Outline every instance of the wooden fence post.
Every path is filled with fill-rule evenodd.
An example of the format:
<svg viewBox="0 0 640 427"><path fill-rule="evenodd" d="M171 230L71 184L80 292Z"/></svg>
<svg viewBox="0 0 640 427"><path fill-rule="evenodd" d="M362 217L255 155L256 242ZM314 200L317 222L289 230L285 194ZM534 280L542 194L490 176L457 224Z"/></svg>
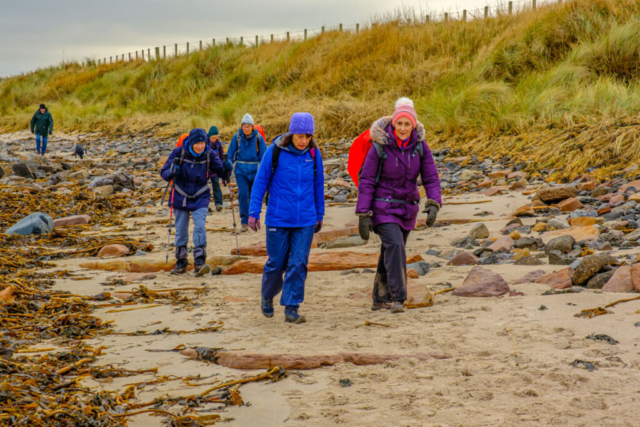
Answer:
<svg viewBox="0 0 640 427"><path fill-rule="evenodd" d="M359 33L359 23L357 23L356 26L356 33Z"/></svg>
<svg viewBox="0 0 640 427"><path fill-rule="evenodd" d="M447 12L445 12L444 17L444 21L447 22L448 22L449 18L449 13Z"/></svg>
<svg viewBox="0 0 640 427"><path fill-rule="evenodd" d="M110 59L109 63L111 64L112 62L112 58L110 55Z"/></svg>
<svg viewBox="0 0 640 427"><path fill-rule="evenodd" d="M166 45L164 45L163 48L163 59L166 59Z"/></svg>
<svg viewBox="0 0 640 427"><path fill-rule="evenodd" d="M189 56L189 42L187 42L186 45L186 55Z"/></svg>
<svg viewBox="0 0 640 427"><path fill-rule="evenodd" d="M508 3L508 14L511 15L512 15L513 9L513 3L514 2L510 1Z"/></svg>
<svg viewBox="0 0 640 427"><path fill-rule="evenodd" d="M532 0L532 9L535 10L536 8L536 0Z"/></svg>
<svg viewBox="0 0 640 427"><path fill-rule="evenodd" d="M97 64L99 67L100 63L100 59L97 60Z"/></svg>
<svg viewBox="0 0 640 427"><path fill-rule="evenodd" d="M177 57L178 55L178 44L176 43L174 47L175 49L175 51L174 56Z"/></svg>
<svg viewBox="0 0 640 427"><path fill-rule="evenodd" d="M271 44L272 43L274 42L274 34L271 34L270 37Z"/></svg>
<svg viewBox="0 0 640 427"><path fill-rule="evenodd" d="M214 37L212 40L212 46L214 46L215 48L216 42Z"/></svg>
<svg viewBox="0 0 640 427"><path fill-rule="evenodd" d="M484 18L486 19L488 16L489 12L489 8L490 7L486 6L484 8Z"/></svg>
<svg viewBox="0 0 640 427"><path fill-rule="evenodd" d="M467 20L467 11L465 8L463 11L463 15L462 20L466 22Z"/></svg>
<svg viewBox="0 0 640 427"><path fill-rule="evenodd" d="M131 62L131 54L129 51L128 56L128 61Z"/></svg>
<svg viewBox="0 0 640 427"><path fill-rule="evenodd" d="M199 51L202 51L203 48L202 41L201 39L199 42Z"/></svg>
<svg viewBox="0 0 640 427"><path fill-rule="evenodd" d="M307 29L304 29L304 40L307 40Z"/></svg>
<svg viewBox="0 0 640 427"><path fill-rule="evenodd" d="M138 58L138 51L135 51L135 59L137 62Z"/></svg>
<svg viewBox="0 0 640 427"><path fill-rule="evenodd" d="M339 31L342 32L343 30L343 24L341 24L343 23L339 24Z"/></svg>
<svg viewBox="0 0 640 427"><path fill-rule="evenodd" d="M426 17L425 23L426 21L426 23L430 23L430 15L427 14Z"/></svg>
<svg viewBox="0 0 640 427"><path fill-rule="evenodd" d="M229 39L227 36L226 40L226 44L229 44Z"/></svg>
<svg viewBox="0 0 640 427"><path fill-rule="evenodd" d="M321 29L321 33L324 34L325 32L325 26L322 26Z"/></svg>
<svg viewBox="0 0 640 427"><path fill-rule="evenodd" d="M288 30L286 34L287 38L287 41L290 41L290 34Z"/></svg>
<svg viewBox="0 0 640 427"><path fill-rule="evenodd" d="M158 47L155 48L156 61L160 60L160 48Z"/></svg>
<svg viewBox="0 0 640 427"><path fill-rule="evenodd" d="M259 45L259 37L257 34L255 37L255 47L258 47Z"/></svg>
<svg viewBox="0 0 640 427"><path fill-rule="evenodd" d="M145 59L144 50L141 50L141 58L144 62Z"/></svg>

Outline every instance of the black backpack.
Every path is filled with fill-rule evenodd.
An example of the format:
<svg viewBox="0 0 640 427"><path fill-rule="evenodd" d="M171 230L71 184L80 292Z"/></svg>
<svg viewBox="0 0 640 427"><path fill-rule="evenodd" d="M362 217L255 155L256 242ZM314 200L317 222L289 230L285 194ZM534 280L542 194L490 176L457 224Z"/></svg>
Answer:
<svg viewBox="0 0 640 427"><path fill-rule="evenodd" d="M271 175L268 182L267 186L270 184L278 165L280 155L283 149L276 144L273 144L272 157ZM314 181L317 176L317 167L316 154L315 152L316 148L312 147L309 151L313 159L314 163Z"/></svg>
<svg viewBox="0 0 640 427"><path fill-rule="evenodd" d="M373 146L379 159L379 163L375 183L379 183L383 165L383 161L389 157L383 149L382 145L374 141L372 141ZM413 158L417 153L420 159L422 159L424 152L422 141L417 143L411 155ZM358 176L362 175L361 174L362 170L362 165Z"/></svg>

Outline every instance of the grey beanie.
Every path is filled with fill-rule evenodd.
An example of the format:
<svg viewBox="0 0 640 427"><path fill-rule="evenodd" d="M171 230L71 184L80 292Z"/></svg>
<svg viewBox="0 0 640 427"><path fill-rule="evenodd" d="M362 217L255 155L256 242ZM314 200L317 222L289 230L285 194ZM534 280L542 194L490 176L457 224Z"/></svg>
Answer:
<svg viewBox="0 0 640 427"><path fill-rule="evenodd" d="M242 119L241 125L247 124L254 125L254 121L251 115L247 113L247 114L244 115Z"/></svg>

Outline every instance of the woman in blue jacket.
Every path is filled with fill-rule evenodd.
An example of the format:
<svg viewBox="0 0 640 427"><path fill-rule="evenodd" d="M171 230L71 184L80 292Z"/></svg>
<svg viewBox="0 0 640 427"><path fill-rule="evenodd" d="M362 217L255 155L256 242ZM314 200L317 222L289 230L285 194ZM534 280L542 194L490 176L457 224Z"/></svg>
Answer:
<svg viewBox="0 0 640 427"><path fill-rule="evenodd" d="M264 267L262 282L262 313L267 317L274 317L273 298L282 291L280 304L285 307L285 321L289 323L302 323L306 321L305 317L297 313L299 306L304 300L304 288L307 272L307 268L313 235L321 230L325 210L324 203L324 175L321 154L313 139L314 127L314 119L310 113L295 113L290 120L289 133L277 137L267 151L261 164L252 191L248 226L255 231L260 230L260 217L263 199L268 189L269 197L265 222L266 226L268 260Z"/></svg>
<svg viewBox="0 0 640 427"><path fill-rule="evenodd" d="M241 231L244 232L248 230L249 211L249 202L253 185L259 165L266 152L266 145L264 140L260 134L255 128L253 119L251 115L245 114L242 120L241 127L236 135L233 136L228 148L228 158L232 161L235 166L235 174L238 187L238 194L239 208L241 220Z"/></svg>
<svg viewBox="0 0 640 427"><path fill-rule="evenodd" d="M161 171L162 178L168 182L173 181L169 204L175 210L175 248L176 266L170 274L184 274L187 270L187 250L189 222L190 216L193 220L194 268L197 277L208 273L210 269L206 262L206 236L205 223L211 198L211 194L208 183L210 175L215 174L222 179L225 186L228 179L228 174L216 152L211 150L208 143L209 139L204 129L195 128L191 131L182 146L174 149L167 160Z"/></svg>

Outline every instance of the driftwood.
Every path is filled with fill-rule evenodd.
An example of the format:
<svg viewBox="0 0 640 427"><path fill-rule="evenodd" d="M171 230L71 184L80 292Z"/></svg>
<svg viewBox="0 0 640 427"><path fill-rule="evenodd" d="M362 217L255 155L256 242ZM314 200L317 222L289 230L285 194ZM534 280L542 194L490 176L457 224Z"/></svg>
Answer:
<svg viewBox="0 0 640 427"><path fill-rule="evenodd" d="M269 369L275 367L281 367L288 370L305 370L316 369L325 366L332 366L339 363L350 363L361 366L382 364L386 362L406 358L415 358L422 361L432 359L446 359L451 357L445 354L429 354L419 353L399 355L382 354L341 353L330 355L315 355L252 353L230 352L219 352L216 357L215 364L235 369Z"/></svg>

